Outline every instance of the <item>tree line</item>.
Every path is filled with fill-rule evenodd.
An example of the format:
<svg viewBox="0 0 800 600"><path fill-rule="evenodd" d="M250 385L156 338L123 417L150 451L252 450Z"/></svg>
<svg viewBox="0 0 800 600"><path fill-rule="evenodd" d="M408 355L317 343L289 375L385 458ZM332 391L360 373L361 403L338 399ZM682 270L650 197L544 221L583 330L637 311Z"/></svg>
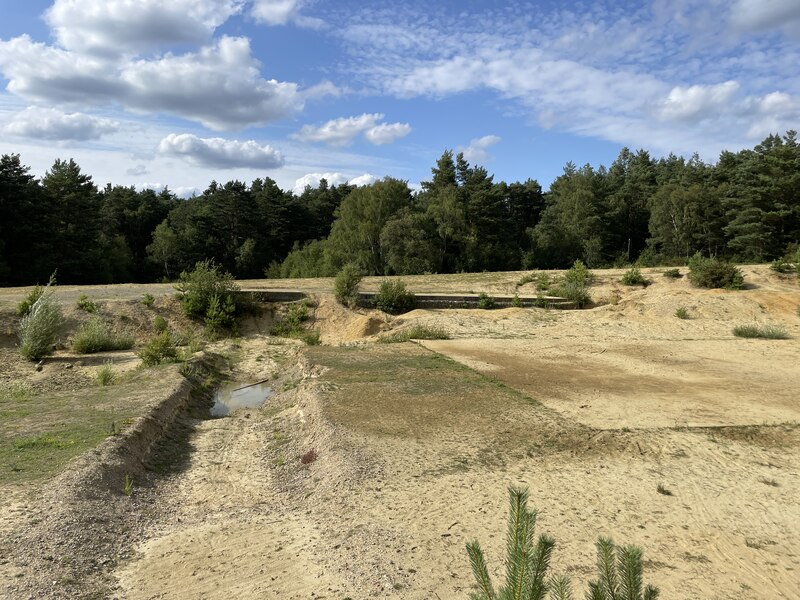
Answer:
<svg viewBox="0 0 800 600"><path fill-rule="evenodd" d="M325 182L298 195L280 189L273 180L214 182L201 194L183 201L167 190L160 192L110 185L100 190L73 160L58 160L39 181L15 154L0 156L0 282L17 286L46 280L56 268L61 283L147 282L174 278L200 261L210 259L239 278L332 276L350 262L368 275L434 273L568 267L577 259L594 268L635 263L646 265L683 263L696 253L741 262L764 262L795 252L800 241L800 151L795 130L782 135L770 135L752 149L722 153L716 165L672 155L654 160L647 151L623 148L611 167L567 164L546 193L535 179L514 183L496 182L484 167L469 164L462 154L444 151L419 191L412 191L405 181L387 177L369 186L329 185Z"/></svg>

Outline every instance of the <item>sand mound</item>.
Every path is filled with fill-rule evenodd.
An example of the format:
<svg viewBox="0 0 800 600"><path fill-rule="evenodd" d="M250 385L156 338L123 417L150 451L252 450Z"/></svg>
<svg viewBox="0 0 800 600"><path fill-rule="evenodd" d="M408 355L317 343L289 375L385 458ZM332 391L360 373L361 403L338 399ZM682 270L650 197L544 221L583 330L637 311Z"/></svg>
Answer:
<svg viewBox="0 0 800 600"><path fill-rule="evenodd" d="M357 341L377 334L388 329L387 318L381 311L359 309L351 310L339 304L332 294L319 294L318 299L318 304L314 312L314 325L320 330L322 342L326 344L336 344Z"/></svg>

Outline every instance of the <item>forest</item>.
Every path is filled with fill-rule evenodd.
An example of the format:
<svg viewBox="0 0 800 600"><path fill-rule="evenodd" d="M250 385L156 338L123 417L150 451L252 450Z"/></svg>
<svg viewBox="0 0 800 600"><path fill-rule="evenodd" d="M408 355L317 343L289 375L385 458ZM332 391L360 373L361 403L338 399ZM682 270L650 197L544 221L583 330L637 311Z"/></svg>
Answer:
<svg viewBox="0 0 800 600"><path fill-rule="evenodd" d="M57 160L41 180L33 176L17 154L0 156L0 285L25 285L46 281L55 270L60 283L111 283L173 280L200 260L211 259L238 278L334 276L345 264L353 263L366 275L471 272L567 267L579 258L589 267L682 264L697 253L738 262L764 262L795 253L800 242L800 148L795 130L769 136L752 149L722 152L716 164L706 164L696 154L688 160L673 154L655 160L647 151L623 148L610 167L568 164L546 192L535 179L512 183L496 182L487 170L446 149L417 192L404 181L387 177L368 186L330 185L325 181L299 195L283 190L272 180L212 182L202 194L183 200L170 193L109 184L100 190L73 160Z"/></svg>

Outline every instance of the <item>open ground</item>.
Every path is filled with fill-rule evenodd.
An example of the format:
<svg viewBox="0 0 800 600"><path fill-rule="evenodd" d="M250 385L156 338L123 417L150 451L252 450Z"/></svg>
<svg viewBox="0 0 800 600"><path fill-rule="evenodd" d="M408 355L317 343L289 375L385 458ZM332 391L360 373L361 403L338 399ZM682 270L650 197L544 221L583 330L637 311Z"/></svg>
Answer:
<svg viewBox="0 0 800 600"><path fill-rule="evenodd" d="M539 512L539 530L557 538L553 570L570 574L578 597L594 572L594 541L601 534L644 549L646 580L660 587L665 599L797 598L800 587L800 324L798 279L755 266L743 268L747 290L696 290L684 279L666 279L658 269L644 269L651 286L622 286L620 270L597 271L590 309L417 310L397 317L362 309L352 311L334 303L330 280L241 281L247 289L300 289L314 297L311 325L321 331L322 346L307 346L267 335L274 310L243 323L240 338L211 343L184 368L169 366L141 371L133 351L80 357L61 349L38 370L15 354L13 307L26 290L0 289L1 396L0 401L0 589L8 598L346 598L465 599L473 588L464 543L477 538L486 547L492 573L501 576L508 485L526 485ZM197 327L180 316L168 285L59 287L65 307L85 293L99 301L103 315L141 342L151 335L155 314L186 331ZM518 284L524 273L404 277L410 289L421 292L535 294L535 283ZM222 379L249 382L270 380L274 392L262 409L246 409L222 419L208 419L209 391ZM381 345L379 338L420 324L447 331L451 339ZM781 325L791 337L785 340L740 339L731 334L734 325ZM120 379L114 386L97 387L94 373L109 361ZM145 292L157 297L152 309L140 305ZM380 279L366 279L364 289L376 289ZM72 308L73 322L85 318Z"/></svg>

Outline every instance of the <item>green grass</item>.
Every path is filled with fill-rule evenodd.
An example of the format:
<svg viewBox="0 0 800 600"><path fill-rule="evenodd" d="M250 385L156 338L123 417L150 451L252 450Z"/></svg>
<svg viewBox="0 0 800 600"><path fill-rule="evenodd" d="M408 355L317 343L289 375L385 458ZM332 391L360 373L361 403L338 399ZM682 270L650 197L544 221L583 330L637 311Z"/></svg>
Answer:
<svg viewBox="0 0 800 600"><path fill-rule="evenodd" d="M737 337L748 338L771 339L788 339L791 337L786 330L780 326L770 325L761 326L755 325L740 325L733 328L733 334Z"/></svg>
<svg viewBox="0 0 800 600"><path fill-rule="evenodd" d="M443 340L450 339L449 334L444 329L418 324L389 335L383 336L378 339L378 343L398 343L407 342L411 340Z"/></svg>
<svg viewBox="0 0 800 600"><path fill-rule="evenodd" d="M118 334L111 330L111 329L100 317L94 317L83 324L74 335L72 341L72 347L75 352L82 354L86 354L106 351L125 350L132 348L135 343L131 336Z"/></svg>
<svg viewBox="0 0 800 600"><path fill-rule="evenodd" d="M685 320L690 318L687 307L680 307L676 309L675 313L674 313L677 318Z"/></svg>

